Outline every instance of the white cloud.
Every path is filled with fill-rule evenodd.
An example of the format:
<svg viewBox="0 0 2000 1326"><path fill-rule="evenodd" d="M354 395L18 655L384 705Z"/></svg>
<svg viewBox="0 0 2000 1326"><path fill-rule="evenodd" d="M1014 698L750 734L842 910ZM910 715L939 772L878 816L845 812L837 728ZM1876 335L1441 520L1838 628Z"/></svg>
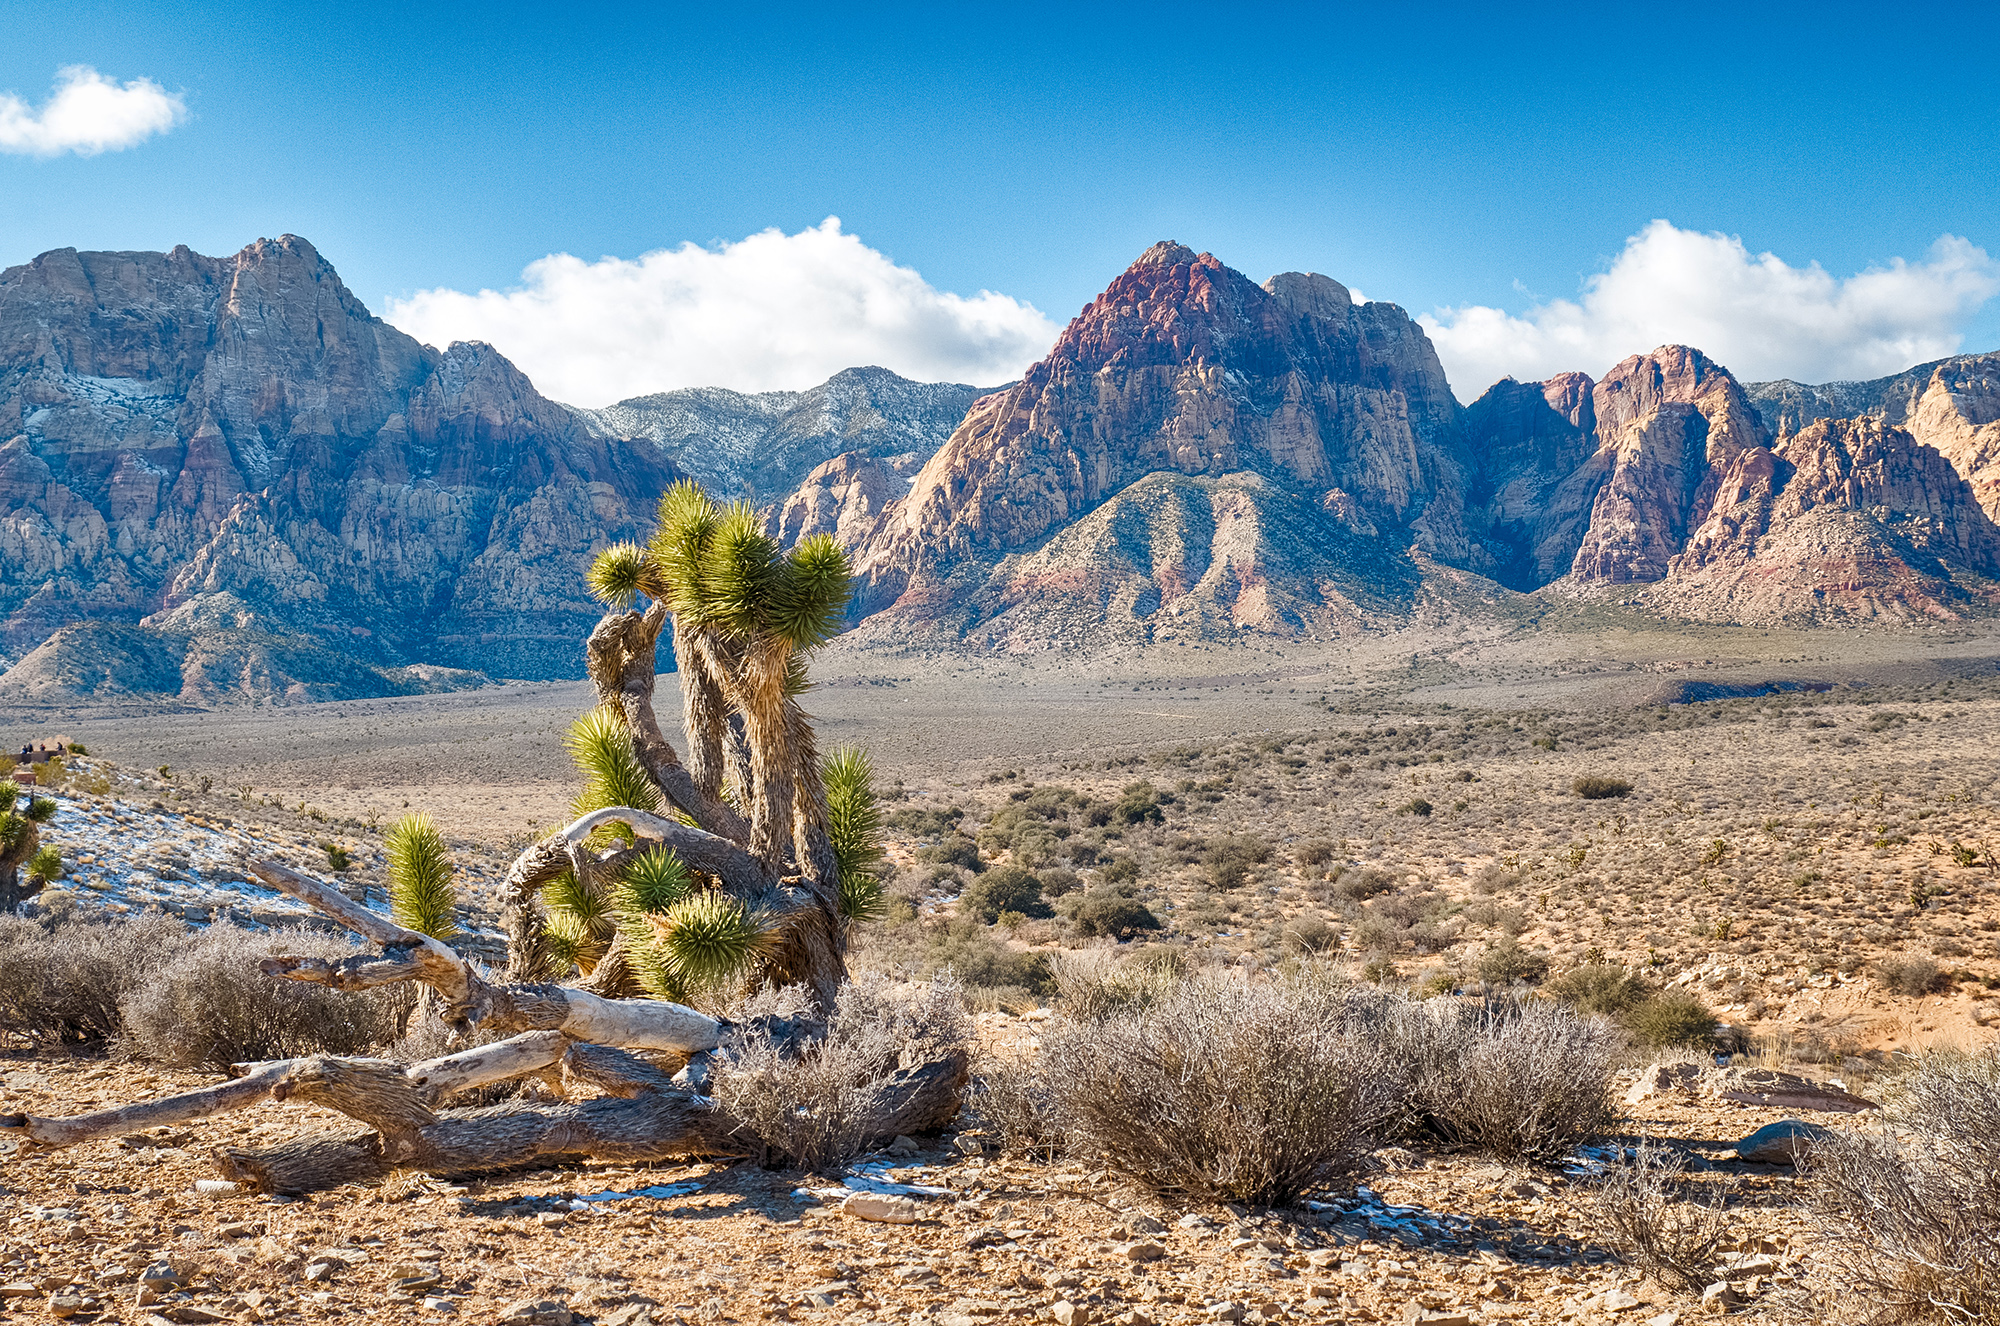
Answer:
<svg viewBox="0 0 2000 1326"><path fill-rule="evenodd" d="M1631 238L1608 270L1585 280L1579 300L1551 300L1517 316L1485 305L1447 308L1419 318L1435 344L1458 396L1468 402L1502 376L1534 381L1563 370L1581 370L1595 377L1623 358L1674 342L1697 347L1744 380L1793 379L1811 382L1876 378L1958 351L1968 321L2000 290L2000 264L1966 239L1943 235L1919 263L1898 258L1845 279L1835 279L1816 263L1794 268L1771 253L1751 254L1738 237L1686 230L1657 219Z"/></svg>
<svg viewBox="0 0 2000 1326"><path fill-rule="evenodd" d="M1047 351L1059 330L1034 307L989 290L967 297L934 289L914 270L896 265L829 219L791 236L774 228L712 249L689 243L626 260L611 256L592 262L556 253L527 266L520 289L472 294L440 288L388 302L385 318L419 339L440 347L454 340L487 340L521 367L545 395L588 407L683 386L724 386L740 390L803 389L846 367L879 365L916 380L953 380L988 386L1010 380Z"/></svg>
<svg viewBox="0 0 2000 1326"><path fill-rule="evenodd" d="M121 85L83 64L59 69L51 97L38 112L14 93L0 93L0 153L49 157L70 153L85 156L127 148L174 127L187 115L184 100L148 79L136 79Z"/></svg>

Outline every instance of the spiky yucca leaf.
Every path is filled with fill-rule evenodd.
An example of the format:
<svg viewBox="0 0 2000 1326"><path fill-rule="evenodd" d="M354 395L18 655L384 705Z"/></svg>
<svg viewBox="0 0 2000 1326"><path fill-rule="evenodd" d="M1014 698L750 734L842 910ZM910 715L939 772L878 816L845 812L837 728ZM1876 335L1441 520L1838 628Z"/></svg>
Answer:
<svg viewBox="0 0 2000 1326"><path fill-rule="evenodd" d="M405 816L391 824L383 836L387 861L387 884L392 918L402 927L446 941L458 933L455 919L456 895L453 883L454 864L440 829L429 815L420 812Z"/></svg>
<svg viewBox="0 0 2000 1326"><path fill-rule="evenodd" d="M611 607L623 609L632 607L640 594L658 598L662 589L661 578L648 550L632 542L620 542L607 547L593 561L586 575L587 586L593 595Z"/></svg>
<svg viewBox="0 0 2000 1326"><path fill-rule="evenodd" d="M701 568L720 513L714 503L694 480L683 480L669 487L660 500L655 533L648 547L670 593L670 606L676 614L701 615Z"/></svg>
<svg viewBox="0 0 2000 1326"><path fill-rule="evenodd" d="M661 791L637 760L629 731L621 715L609 706L600 706L577 718L563 740L575 765L584 778L584 787L572 803L572 815L580 816L594 810L620 806L657 813L662 803ZM629 826L614 824L606 832L622 841L632 840Z"/></svg>
<svg viewBox="0 0 2000 1326"><path fill-rule="evenodd" d="M566 872L543 888L542 898L548 917L544 932L565 945L565 958L587 972L608 948L618 926L619 918L607 893L577 879L573 872Z"/></svg>
<svg viewBox="0 0 2000 1326"><path fill-rule="evenodd" d="M24 869L31 880L44 886L61 878L65 869L59 850L51 845L42 845Z"/></svg>
<svg viewBox="0 0 2000 1326"><path fill-rule="evenodd" d="M694 885L689 871L676 853L666 848L654 848L642 854L625 867L617 903L621 910L631 910L646 914L660 914L688 895Z"/></svg>
<svg viewBox="0 0 2000 1326"><path fill-rule="evenodd" d="M877 868L884 855L881 813L874 789L872 760L864 749L845 744L832 750L823 760L821 770L827 805L827 828L839 868L839 901L843 915L855 920L873 919L881 914L885 904Z"/></svg>
<svg viewBox="0 0 2000 1326"><path fill-rule="evenodd" d="M542 927L542 940L554 965L559 972L572 968L583 969L591 960L590 955L598 949L586 926L574 917L565 913L549 915Z"/></svg>
<svg viewBox="0 0 2000 1326"><path fill-rule="evenodd" d="M770 627L795 649L814 650L838 633L853 592L853 578L847 554L830 535L816 534L803 539L784 560L783 573L773 586L769 613Z"/></svg>
<svg viewBox="0 0 2000 1326"><path fill-rule="evenodd" d="M59 804L52 798L38 797L31 794L24 813L28 819L37 823L46 823L54 818Z"/></svg>
<svg viewBox="0 0 2000 1326"><path fill-rule="evenodd" d="M719 891L708 890L693 894L673 906L656 924L661 965L665 973L690 989L719 984L740 974L753 963L773 953L779 944L782 929L769 915Z"/></svg>
<svg viewBox="0 0 2000 1326"><path fill-rule="evenodd" d="M736 634L752 634L764 628L769 601L784 569L775 542L763 533L759 519L747 503L737 502L722 510L701 563L702 621Z"/></svg>
<svg viewBox="0 0 2000 1326"><path fill-rule="evenodd" d="M10 780L0 781L0 814L10 813L14 810L19 791L19 786Z"/></svg>

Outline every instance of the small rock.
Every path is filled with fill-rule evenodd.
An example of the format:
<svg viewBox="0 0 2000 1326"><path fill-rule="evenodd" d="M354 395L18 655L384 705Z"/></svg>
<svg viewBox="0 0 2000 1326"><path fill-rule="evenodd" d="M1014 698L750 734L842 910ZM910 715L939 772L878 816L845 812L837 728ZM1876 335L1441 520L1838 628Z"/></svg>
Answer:
<svg viewBox="0 0 2000 1326"><path fill-rule="evenodd" d="M1641 1306L1641 1301L1623 1289L1613 1288L1602 1296L1601 1305L1604 1310L1613 1313L1625 1312Z"/></svg>
<svg viewBox="0 0 2000 1326"><path fill-rule="evenodd" d="M1116 1250L1128 1260L1134 1263L1146 1263L1159 1260L1168 1255L1166 1249L1156 1241L1146 1240L1133 1242L1118 1246Z"/></svg>
<svg viewBox="0 0 2000 1326"><path fill-rule="evenodd" d="M1704 1064L1693 1062L1656 1062L1640 1073L1637 1080L1624 1096L1624 1104L1636 1105L1650 1098L1671 1093L1694 1095L1699 1091L1708 1069Z"/></svg>
<svg viewBox="0 0 2000 1326"><path fill-rule="evenodd" d="M260 1222L229 1222L218 1227L217 1234L221 1237L231 1239L240 1239L260 1236L266 1233L266 1225Z"/></svg>
<svg viewBox="0 0 2000 1326"><path fill-rule="evenodd" d="M305 1273L305 1279L310 1282L317 1282L329 1279L335 1268L332 1263L324 1261L315 1261L307 1266Z"/></svg>
<svg viewBox="0 0 2000 1326"><path fill-rule="evenodd" d="M428 1311L440 1313L451 1313L456 1311L455 1305L450 1299L434 1296L422 1299L422 1307ZM632 1326L629 1322L619 1324L619 1326Z"/></svg>
<svg viewBox="0 0 2000 1326"><path fill-rule="evenodd" d="M1647 1320L1646 1326L1678 1326L1679 1313L1669 1310Z"/></svg>
<svg viewBox="0 0 2000 1326"><path fill-rule="evenodd" d="M1741 1298L1727 1282L1717 1282L1706 1287L1701 1296L1701 1306L1703 1311L1709 1313L1722 1313L1741 1302Z"/></svg>
<svg viewBox="0 0 2000 1326"><path fill-rule="evenodd" d="M838 1209L843 1214L870 1221L897 1224L916 1224L919 1218L919 1207L908 1198L863 1192L856 1192L847 1197Z"/></svg>
<svg viewBox="0 0 2000 1326"><path fill-rule="evenodd" d="M68 1319L89 1312L93 1312L97 1307L95 1300L80 1295L70 1294L58 1294L50 1298L47 1308L51 1315L59 1319Z"/></svg>
<svg viewBox="0 0 2000 1326"><path fill-rule="evenodd" d="M0 1299L24 1298L37 1295L42 1292L37 1285L27 1282L12 1282L0 1284Z"/></svg>
<svg viewBox="0 0 2000 1326"><path fill-rule="evenodd" d="M1089 1320L1089 1313L1087 1308L1067 1300L1059 1300L1050 1307L1051 1317L1061 1326L1084 1326Z"/></svg>
<svg viewBox="0 0 2000 1326"><path fill-rule="evenodd" d="M1158 1220L1143 1213L1134 1213L1124 1223L1134 1234L1157 1234L1165 1232L1166 1226Z"/></svg>
<svg viewBox="0 0 2000 1326"><path fill-rule="evenodd" d="M178 1326L208 1326L212 1323L227 1321L230 1317L224 1312L193 1303L182 1303L161 1309L161 1314Z"/></svg>
<svg viewBox="0 0 2000 1326"><path fill-rule="evenodd" d="M887 1149L890 1154L901 1156L913 1156L919 1154L921 1149L918 1143L906 1135L897 1135Z"/></svg>
<svg viewBox="0 0 2000 1326"><path fill-rule="evenodd" d="M903 1283L931 1286L938 1284L940 1278L936 1270L926 1265L917 1264L898 1268L891 1273L893 1279Z"/></svg>
<svg viewBox="0 0 2000 1326"><path fill-rule="evenodd" d="M1436 1312L1413 1302L1406 1307L1402 1319L1406 1326L1472 1326L1471 1317L1461 1313L1444 1313Z"/></svg>
<svg viewBox="0 0 2000 1326"><path fill-rule="evenodd" d="M573 1315L567 1306L557 1300L520 1300L508 1306L496 1320L498 1326L571 1326Z"/></svg>
<svg viewBox="0 0 2000 1326"><path fill-rule="evenodd" d="M1210 1304L1203 1309L1205 1315L1210 1321L1240 1322L1246 1314L1245 1305L1231 1300L1226 1300Z"/></svg>
<svg viewBox="0 0 2000 1326"><path fill-rule="evenodd" d="M1779 1264L1776 1258L1766 1253L1759 1252L1736 1253L1726 1258L1717 1268L1730 1279L1775 1274Z"/></svg>
<svg viewBox="0 0 2000 1326"><path fill-rule="evenodd" d="M1180 1218L1177 1223L1180 1228L1187 1229L1211 1228L1212 1222L1209 1218L1199 1213L1190 1213Z"/></svg>
<svg viewBox="0 0 2000 1326"><path fill-rule="evenodd" d="M1141 1310L1134 1308L1126 1311L1111 1319L1113 1326L1154 1326L1153 1319Z"/></svg>
<svg viewBox="0 0 2000 1326"><path fill-rule="evenodd" d="M1738 1142L1734 1147L1738 1157L1745 1162L1773 1164L1794 1164L1800 1155L1814 1143L1831 1135L1827 1129L1800 1120L1786 1119L1764 1126Z"/></svg>

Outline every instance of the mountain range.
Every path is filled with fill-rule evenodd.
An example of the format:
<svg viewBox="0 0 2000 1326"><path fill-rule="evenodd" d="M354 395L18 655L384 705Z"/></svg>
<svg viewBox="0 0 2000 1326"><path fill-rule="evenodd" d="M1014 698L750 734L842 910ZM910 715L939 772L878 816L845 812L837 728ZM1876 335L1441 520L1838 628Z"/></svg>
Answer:
<svg viewBox="0 0 2000 1326"><path fill-rule="evenodd" d="M546 400L502 354L477 342L431 349L371 316L307 241L286 235L219 260L195 254L52 252L0 274L0 649L17 660L0 685L15 700L175 695L191 703L406 693L506 677L580 676L580 641L596 615L579 570L607 541L644 535L657 492L682 475L756 506L783 541L829 531L851 549L861 578L853 614L865 638L960 648L1031 650L1269 634L1325 638L1408 620L1440 576L1489 578L1492 592L1606 593L1643 610L1715 622L1954 618L1993 608L2000 560L2000 355L1958 356L1871 383L1741 383L1693 348L1668 345L1623 361L1597 382L1577 372L1538 383L1502 382L1461 408L1422 329L1393 303L1361 302L1327 276L1287 272L1260 284L1181 244L1157 243L1071 322L1044 360L1001 389L910 382L880 368L854 368L806 392L670 391L588 411Z"/></svg>

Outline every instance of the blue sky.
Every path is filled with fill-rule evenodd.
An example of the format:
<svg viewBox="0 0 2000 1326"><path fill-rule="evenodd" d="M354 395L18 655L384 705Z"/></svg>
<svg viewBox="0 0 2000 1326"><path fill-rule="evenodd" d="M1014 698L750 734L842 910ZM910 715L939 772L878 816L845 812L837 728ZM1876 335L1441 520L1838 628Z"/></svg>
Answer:
<svg viewBox="0 0 2000 1326"><path fill-rule="evenodd" d="M61 66L88 65L112 80L150 79L185 104L179 124L130 148L91 155L0 155L0 264L54 247L234 250L257 235L304 234L377 311L427 290L506 289L549 253L629 258L690 242L715 248L771 228L796 236L833 216L862 245L945 293L1000 292L1062 324L1152 240L1172 236L1255 276L1316 269L1416 313L1475 305L1494 310L1500 341L1460 350L1469 375L1503 364L1542 367L1506 328L1613 266L1652 221L1729 236L1796 269L1817 262L1836 280L1898 258L1923 265L1946 234L2000 253L2000 81L1991 72L2000 8L1899 6L1894 17L1815 4L1742 10L1408 6L374 6L86 5L1 3L0 89L39 106ZM1959 254L1957 305L1912 314L1930 333L1962 336L1966 349L2000 348L2000 299L1978 293L1992 268ZM1779 369L1871 365L1887 353L1876 348L1737 349ZM729 376L736 363L685 352L570 391L576 397L647 376ZM1625 327L1608 313L1578 338L1534 353L1601 355ZM761 386L817 369L807 354L743 367L736 385ZM1001 317L980 368L1036 328ZM1695 279L1669 261L1654 282Z"/></svg>

